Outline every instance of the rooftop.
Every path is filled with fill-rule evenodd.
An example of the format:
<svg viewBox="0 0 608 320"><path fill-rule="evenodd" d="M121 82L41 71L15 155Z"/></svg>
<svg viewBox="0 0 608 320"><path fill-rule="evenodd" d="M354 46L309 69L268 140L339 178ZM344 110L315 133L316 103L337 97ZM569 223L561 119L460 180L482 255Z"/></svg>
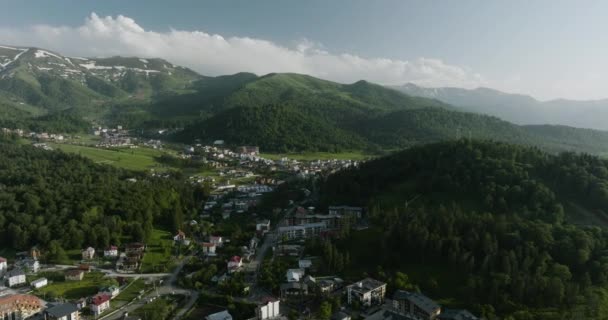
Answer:
<svg viewBox="0 0 608 320"><path fill-rule="evenodd" d="M53 317L57 318L61 318L71 314L78 311L78 309L74 304L68 303L64 303L66 304L58 304L51 307L46 310L46 313Z"/></svg>
<svg viewBox="0 0 608 320"><path fill-rule="evenodd" d="M368 291L374 290L386 285L386 283L385 283L371 278L367 278L351 285L350 287L354 290L367 292Z"/></svg>
<svg viewBox="0 0 608 320"><path fill-rule="evenodd" d="M94 305L98 306L110 300L110 295L101 293L103 294L98 294L92 297L91 302Z"/></svg>
<svg viewBox="0 0 608 320"><path fill-rule="evenodd" d="M223 320L232 319L232 316L227 312L229 311L225 310L220 312L208 315L206 318L206 319L211 320Z"/></svg>
<svg viewBox="0 0 608 320"><path fill-rule="evenodd" d="M434 313L441 306L431 299L422 294L418 293L401 290L397 290L393 296L393 300L409 300L420 308L429 313Z"/></svg>

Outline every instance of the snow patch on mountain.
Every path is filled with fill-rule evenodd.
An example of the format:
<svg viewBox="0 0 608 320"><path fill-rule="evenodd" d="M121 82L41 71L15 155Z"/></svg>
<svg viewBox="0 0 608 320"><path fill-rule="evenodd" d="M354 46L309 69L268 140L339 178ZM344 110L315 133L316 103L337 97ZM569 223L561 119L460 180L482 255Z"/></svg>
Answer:
<svg viewBox="0 0 608 320"><path fill-rule="evenodd" d="M38 58L43 58L54 57L58 59L63 60L63 58L57 55L44 50L37 50L35 53L35 57Z"/></svg>

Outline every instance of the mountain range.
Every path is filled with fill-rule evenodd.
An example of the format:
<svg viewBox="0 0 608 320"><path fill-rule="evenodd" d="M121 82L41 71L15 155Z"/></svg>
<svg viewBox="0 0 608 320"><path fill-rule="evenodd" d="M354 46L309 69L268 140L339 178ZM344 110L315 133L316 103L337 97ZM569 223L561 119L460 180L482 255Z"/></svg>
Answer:
<svg viewBox="0 0 608 320"><path fill-rule="evenodd" d="M540 101L528 95L515 94L507 93L488 88L465 89L452 87L430 88L421 87L411 83L404 85L391 87L409 95L434 99L459 107L466 111L492 115L513 123L525 125L532 124L550 124L602 130L608 130L608 123L603 119L608 119L608 99L583 101L562 99L546 101Z"/></svg>
<svg viewBox="0 0 608 320"><path fill-rule="evenodd" d="M319 151L366 150L376 153L425 143L464 138L489 139L536 146L552 151L581 151L599 154L608 151L608 132L562 126L540 125L531 126L514 124L482 113L485 102L479 102L479 110L461 107L462 103L444 98L444 94L430 95L432 90L408 85L396 90L365 81L343 84L300 74L281 73L259 76L249 73L209 77L161 59L130 57L91 58L68 57L46 49L0 46L0 125L4 127L27 127L31 129L63 132L87 130L91 123L122 126L156 132L161 128L171 128L174 133L169 138L183 143L206 142L221 139L232 145L255 144L267 151ZM488 110L494 106L488 98ZM446 88L436 92L452 92Z"/></svg>

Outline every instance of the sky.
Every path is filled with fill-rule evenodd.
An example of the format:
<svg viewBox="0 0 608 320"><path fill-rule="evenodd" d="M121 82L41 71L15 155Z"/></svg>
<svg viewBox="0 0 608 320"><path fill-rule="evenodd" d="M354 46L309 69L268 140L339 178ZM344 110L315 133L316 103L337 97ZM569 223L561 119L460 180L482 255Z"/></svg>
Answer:
<svg viewBox="0 0 608 320"><path fill-rule="evenodd" d="M608 36L607 1L511 0L408 1L404 0L306 0L226 0L218 1L184 0L161 1L149 0L106 0L102 1L58 0L50 1L0 0L0 44L43 47L71 56L124 56L159 57L209 76L247 71L261 75L272 72L298 72L348 84L361 79L387 85L397 85L409 82L428 87L450 86L468 88L489 87L508 92L528 94L542 100L561 98L584 100L608 98Z"/></svg>

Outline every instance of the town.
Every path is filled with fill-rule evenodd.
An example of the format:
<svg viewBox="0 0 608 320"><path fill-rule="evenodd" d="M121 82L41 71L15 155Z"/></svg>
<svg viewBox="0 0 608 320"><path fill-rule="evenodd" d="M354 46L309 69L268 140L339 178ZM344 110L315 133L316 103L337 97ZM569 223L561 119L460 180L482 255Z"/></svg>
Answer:
<svg viewBox="0 0 608 320"><path fill-rule="evenodd" d="M27 252L16 253L13 259L0 258L0 269L5 287L0 288L0 319L162 319L150 317L148 313L157 313L172 319L357 319L472 320L479 319L466 310L443 308L412 285L395 285L394 279L376 279L370 276L358 278L349 273L350 258L336 251L333 243L351 232L368 229L370 223L366 208L345 204L319 209L315 208L315 180L334 172L358 166L361 161L329 159L296 160L285 157L269 159L261 155L258 146L226 147L224 141L219 140L210 145L175 146L158 140L133 137L121 126L114 129L97 127L92 129L94 148L101 150L112 148L132 149L139 148L154 150L169 149L174 152L163 161L202 167L207 171L201 175L195 169L188 177L187 182L207 189L208 195L195 218L184 222L181 228L170 232L158 230L154 243L131 242L99 248L88 246L71 253L71 264L58 265L46 263L45 252L36 247ZM3 129L3 132L29 139L34 146L48 150L81 143L68 136ZM286 187L295 196L290 201L268 201L271 195ZM162 171L150 170L150 175L163 177Z"/></svg>

